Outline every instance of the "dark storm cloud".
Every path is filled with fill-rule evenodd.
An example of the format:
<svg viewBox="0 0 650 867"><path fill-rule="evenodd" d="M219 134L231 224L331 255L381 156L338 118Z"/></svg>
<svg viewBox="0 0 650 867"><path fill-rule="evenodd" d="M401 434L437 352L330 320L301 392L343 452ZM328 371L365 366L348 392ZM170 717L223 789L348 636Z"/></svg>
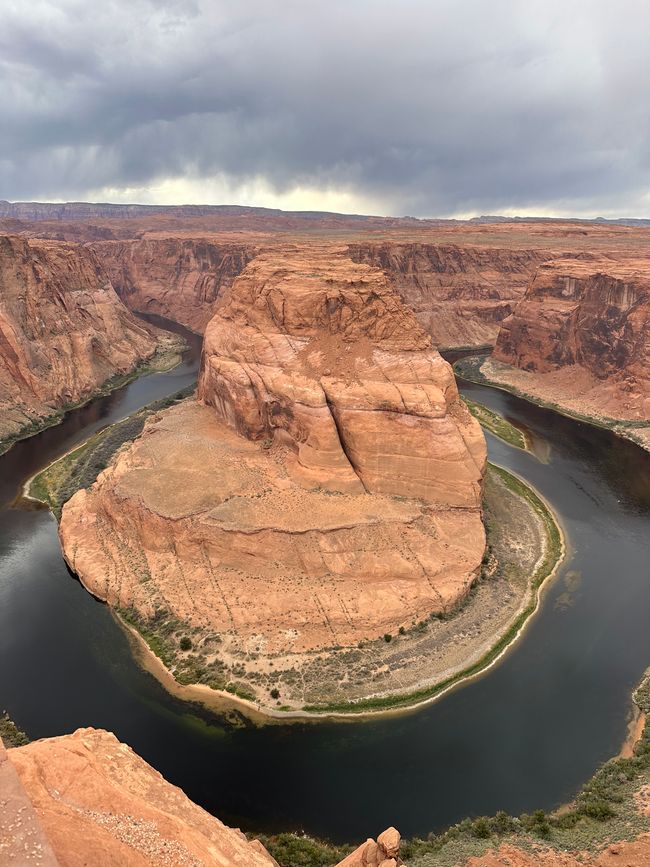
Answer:
<svg viewBox="0 0 650 867"><path fill-rule="evenodd" d="M259 177L280 194L297 186L342 190L374 199L391 213L437 214L531 208L631 213L650 208L649 8L644 0L545 0L318 0L194 0L115 0L96 5L80 0L5 2L0 40L0 75L3 97L0 133L0 199L83 198L102 188L144 187L169 178L226 176L233 188Z"/></svg>

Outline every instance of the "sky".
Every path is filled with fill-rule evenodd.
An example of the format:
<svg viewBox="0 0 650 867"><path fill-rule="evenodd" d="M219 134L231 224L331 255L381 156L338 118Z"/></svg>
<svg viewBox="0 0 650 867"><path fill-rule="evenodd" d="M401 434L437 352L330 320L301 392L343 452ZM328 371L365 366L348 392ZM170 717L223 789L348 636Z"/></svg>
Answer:
<svg viewBox="0 0 650 867"><path fill-rule="evenodd" d="M376 214L462 217L482 214L650 217L650 2L644 0L336 0L29 0L0 0L0 87L0 200L231 204Z"/></svg>

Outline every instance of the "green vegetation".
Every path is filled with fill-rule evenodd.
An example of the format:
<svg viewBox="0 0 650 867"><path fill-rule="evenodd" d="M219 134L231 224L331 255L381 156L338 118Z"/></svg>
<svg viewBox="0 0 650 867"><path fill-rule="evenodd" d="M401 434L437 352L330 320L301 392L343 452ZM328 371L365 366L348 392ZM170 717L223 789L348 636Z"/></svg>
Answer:
<svg viewBox="0 0 650 867"><path fill-rule="evenodd" d="M546 532L546 543L544 556L531 580L532 593L530 602L517 619L495 644L479 661L460 672L435 685L422 688L411 693L373 697L359 700L306 705L303 710L314 713L359 713L411 706L423 701L430 699L466 678L477 674L491 664L513 640L529 617L536 609L539 588L547 577L552 573L563 554L563 544L560 530L553 516L545 504L533 490L520 479L501 467L489 463L490 470L498 475L509 490L526 500L542 521Z"/></svg>
<svg viewBox="0 0 650 867"><path fill-rule="evenodd" d="M63 504L82 488L90 486L123 444L138 437L141 433L147 418L151 415L174 404L190 395L195 390L193 385L185 389L151 404L127 418L108 427L92 436L81 445L44 469L32 480L29 491L29 496L44 502L59 520Z"/></svg>
<svg viewBox="0 0 650 867"><path fill-rule="evenodd" d="M513 425L500 415L481 404L475 402L467 398L463 398L470 411L483 427L502 440L515 447L526 450L527 445L525 436L521 430Z"/></svg>
<svg viewBox="0 0 650 867"><path fill-rule="evenodd" d="M14 747L26 745L30 742L25 732L19 729L6 712L0 715L0 738L6 747Z"/></svg>
<svg viewBox="0 0 650 867"><path fill-rule="evenodd" d="M288 833L282 833L274 836L250 834L250 838L259 839L281 867L332 867L353 851L353 846L334 846L307 836Z"/></svg>

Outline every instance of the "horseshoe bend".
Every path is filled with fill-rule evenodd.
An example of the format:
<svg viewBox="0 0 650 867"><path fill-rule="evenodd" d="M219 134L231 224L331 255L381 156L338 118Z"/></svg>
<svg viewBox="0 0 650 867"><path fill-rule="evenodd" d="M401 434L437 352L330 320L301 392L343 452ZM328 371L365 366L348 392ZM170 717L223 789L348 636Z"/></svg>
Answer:
<svg viewBox="0 0 650 867"><path fill-rule="evenodd" d="M311 696L325 655L380 642L457 608L466 599L480 571L486 545L480 506L487 452L481 429L460 399L452 372L378 268L352 263L342 249L295 246L258 256L236 279L206 330L197 397L151 417L141 437L122 450L89 490L80 490L63 508L60 531L65 558L90 591L106 601L144 632L163 628L192 646L181 661L180 680L236 685L243 694L267 704L274 664L281 693L295 705L292 685L299 670Z"/></svg>

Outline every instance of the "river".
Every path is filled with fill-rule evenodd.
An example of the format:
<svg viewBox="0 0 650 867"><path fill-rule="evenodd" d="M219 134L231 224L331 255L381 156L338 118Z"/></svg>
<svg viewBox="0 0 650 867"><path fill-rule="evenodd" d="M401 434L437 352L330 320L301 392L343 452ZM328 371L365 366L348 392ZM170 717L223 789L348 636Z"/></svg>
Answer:
<svg viewBox="0 0 650 867"><path fill-rule="evenodd" d="M633 444L491 388L462 382L462 391L527 430L535 454L521 452L488 435L490 459L513 470L537 487L559 514L572 552L543 598L542 606L512 651L489 673L416 712L371 721L238 727L172 697L134 661L127 638L104 605L94 600L69 573L61 556L54 519L47 510L18 508L11 505L27 477L97 429L160 397L183 388L196 378L201 340L175 327L191 341L181 365L170 372L144 377L67 415L61 424L15 445L0 461L0 704L33 739L66 733L84 725L110 729L188 795L224 821L248 829L273 831L299 829L337 841L359 841L393 824L406 836L423 835L470 815L550 809L569 799L602 761L617 752L625 736L631 691L650 662L650 456Z"/></svg>

